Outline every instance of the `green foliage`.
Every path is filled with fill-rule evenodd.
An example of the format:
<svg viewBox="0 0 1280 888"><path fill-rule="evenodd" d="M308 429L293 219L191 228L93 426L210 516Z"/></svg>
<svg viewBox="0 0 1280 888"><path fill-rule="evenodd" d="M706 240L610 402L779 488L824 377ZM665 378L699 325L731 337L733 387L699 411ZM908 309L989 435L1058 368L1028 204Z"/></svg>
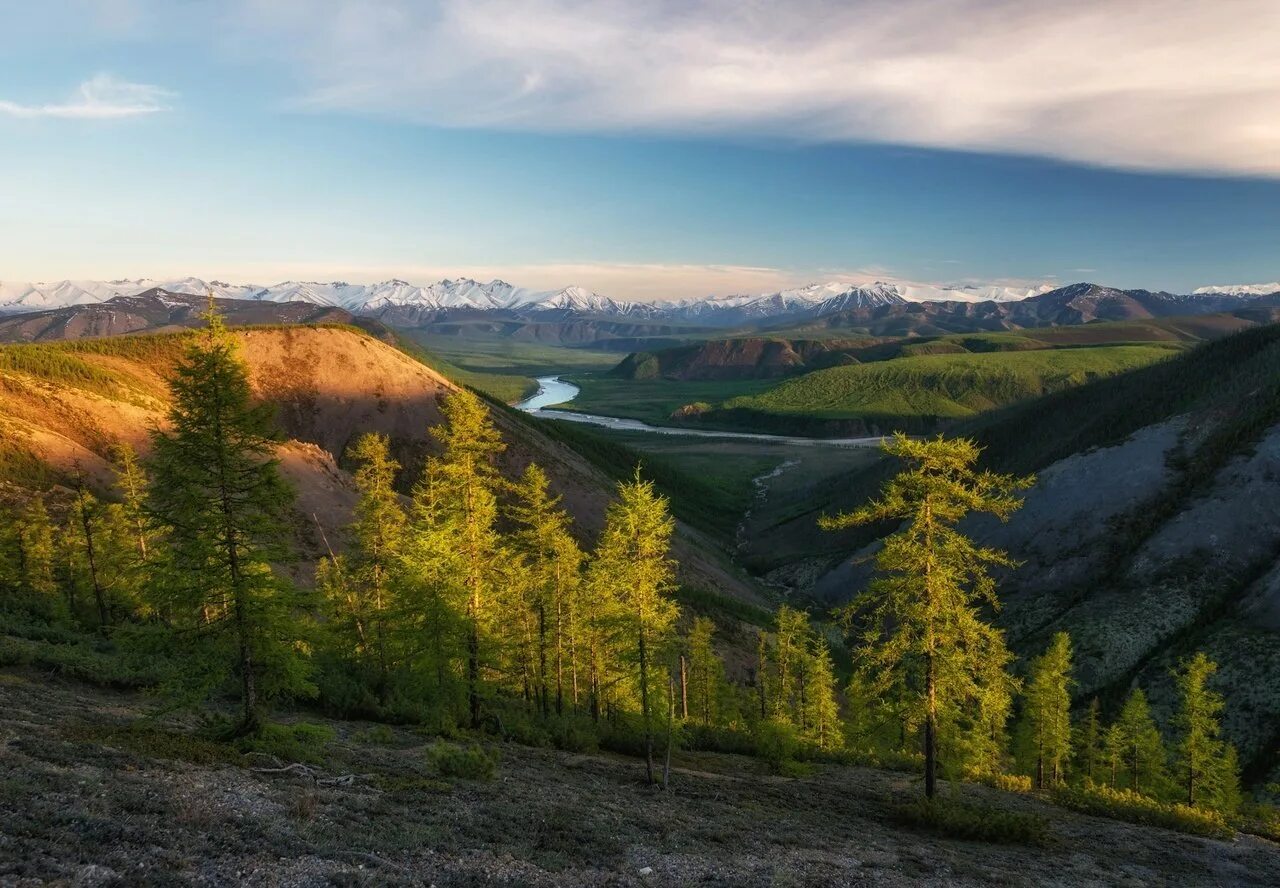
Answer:
<svg viewBox="0 0 1280 888"><path fill-rule="evenodd" d="M306 659L301 655L298 617L292 587L273 573L271 563L287 560L287 510L294 496L280 475L273 450L278 437L269 408L252 403L247 369L239 357L235 343L211 309L208 331L190 340L170 383L173 399L168 418L172 431L154 433L149 508L155 517L172 529L165 565L151 589L153 609L164 615L192 652L187 668L175 674L168 690L171 699L199 701L234 676L240 685L243 710L242 728L250 733L257 725L259 705L277 696L312 692Z"/></svg>
<svg viewBox="0 0 1280 888"><path fill-rule="evenodd" d="M428 766L438 777L482 781L490 780L495 776L498 766L498 757L496 752L487 751L476 743L465 746L441 741L433 744L426 749L426 758Z"/></svg>
<svg viewBox="0 0 1280 888"><path fill-rule="evenodd" d="M1086 783L1083 787L1061 787L1053 791L1051 797L1056 804L1088 814L1170 829L1202 836L1225 839L1234 836L1234 830L1220 812L1174 803L1165 803L1129 789L1118 789Z"/></svg>
<svg viewBox="0 0 1280 888"><path fill-rule="evenodd" d="M1043 817L1035 814L1012 811L996 807L942 798L922 799L896 807L893 813L898 822L951 838L972 841L1040 846L1049 843L1048 821Z"/></svg>
<svg viewBox="0 0 1280 888"><path fill-rule="evenodd" d="M832 529L891 520L907 524L886 539L876 558L878 576L843 612L862 645L857 653L863 686L870 698L889 705L906 726L924 728L927 795L933 796L939 731L954 737L967 733L1001 740L1013 683L1004 668L1011 658L1001 632L986 622L981 607L999 607L989 568L1014 564L1002 551L976 546L955 528L960 519L973 512L988 512L1004 521L1021 504L1016 494L1032 482L973 469L980 450L971 441L938 439L919 441L899 435L885 445L886 452L905 460L906 468L886 485L882 498L846 515L823 519L822 527ZM990 750L980 749L976 758L990 760Z"/></svg>
<svg viewBox="0 0 1280 888"><path fill-rule="evenodd" d="M1154 792L1162 788L1165 774L1166 756L1162 738L1151 716L1145 693L1136 687L1127 698L1115 724L1107 737L1108 754L1113 757L1113 765L1117 762L1126 776L1131 790Z"/></svg>
<svg viewBox="0 0 1280 888"><path fill-rule="evenodd" d="M242 763L242 755L233 745L194 733L168 729L143 721L125 727L86 725L71 726L64 733L67 738L77 742L98 744L126 750L150 758L180 761L202 766L233 765Z"/></svg>
<svg viewBox="0 0 1280 888"><path fill-rule="evenodd" d="M1072 681L1070 677L1072 652L1068 633L1058 632L1044 654L1032 660L1024 694L1024 714L1033 756L1032 768L1037 788L1043 788L1047 782L1053 785L1063 782L1071 751L1070 692Z"/></svg>
<svg viewBox="0 0 1280 888"><path fill-rule="evenodd" d="M1104 740L1105 734L1101 721L1101 707L1099 699L1095 697L1090 700L1085 716L1076 733L1076 746L1075 757L1078 773L1086 780L1100 782L1105 760Z"/></svg>
<svg viewBox="0 0 1280 888"><path fill-rule="evenodd" d="M283 762L294 762L319 765L324 764L326 747L335 737L335 731L327 726L303 722L285 724L263 721L254 732L235 738L235 746L244 753L256 753L275 757Z"/></svg>
<svg viewBox="0 0 1280 888"><path fill-rule="evenodd" d="M1218 666L1201 651L1183 661L1173 674L1181 698L1173 725L1178 735L1176 747L1176 777L1185 794L1186 803L1191 806L1199 804L1229 812L1239 805L1238 770L1234 749L1220 738L1220 715L1226 704L1221 695L1207 686Z"/></svg>
<svg viewBox="0 0 1280 888"><path fill-rule="evenodd" d="M1099 377L1125 372L1172 356L1176 351L1162 344L1050 350L921 355L815 371L782 383L764 393L725 400L722 410L777 416L803 416L832 420L862 420L879 429L909 429L920 432L936 419L951 420L1080 385Z"/></svg>

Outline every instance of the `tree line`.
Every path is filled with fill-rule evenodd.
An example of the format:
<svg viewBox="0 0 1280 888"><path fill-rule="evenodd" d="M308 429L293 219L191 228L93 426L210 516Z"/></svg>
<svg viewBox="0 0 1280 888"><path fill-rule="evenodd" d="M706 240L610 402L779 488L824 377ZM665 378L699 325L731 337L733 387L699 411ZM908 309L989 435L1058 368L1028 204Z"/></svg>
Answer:
<svg viewBox="0 0 1280 888"><path fill-rule="evenodd" d="M342 541L328 540L312 584L290 580L299 515L274 453L280 438L269 409L255 402L234 340L211 307L207 327L191 339L170 383L173 404L144 461L125 445L113 449L113 501L96 498L81 472L54 513L36 496L10 515L0 536L0 580L6 613L101 633L134 656L168 664L160 690L174 706L204 706L234 698L238 712L225 729L240 736L260 731L274 701L307 698L332 714L419 723L441 730L537 731L561 744L588 736L643 755L649 780L656 780L657 746L666 741L777 756L901 762L923 770L925 795L934 796L940 774L970 780L1029 773L1038 787L1093 782L1226 810L1239 801L1236 753L1220 736L1221 696L1210 688L1215 666L1201 653L1180 665L1172 756L1139 688L1106 726L1097 699L1072 717L1071 640L1061 633L1020 677L993 615L999 604L990 568L1014 565L1006 553L976 545L956 528L962 517L980 511L1008 521L1031 480L977 470L978 449L971 441L896 437L885 448L904 465L875 502L822 523L830 529L882 521L893 525L876 557L877 576L837 613L854 660L849 680L838 679L829 625L785 604L758 634L745 681L731 681L717 624L680 608L671 544L675 526L666 500L640 472L619 484L593 548L584 548L545 471L535 464L510 480L496 466L505 445L483 401L464 388L443 399L435 449L410 487L385 435L365 434L348 451L357 501Z"/></svg>

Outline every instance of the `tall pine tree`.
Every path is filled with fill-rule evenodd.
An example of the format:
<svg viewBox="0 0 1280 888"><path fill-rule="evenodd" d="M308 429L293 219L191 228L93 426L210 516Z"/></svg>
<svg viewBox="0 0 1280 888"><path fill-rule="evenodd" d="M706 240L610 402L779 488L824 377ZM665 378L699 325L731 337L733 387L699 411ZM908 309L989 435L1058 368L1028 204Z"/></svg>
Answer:
<svg viewBox="0 0 1280 888"><path fill-rule="evenodd" d="M985 665L993 658L1008 659L1002 633L986 622L981 609L998 605L989 568L1014 564L1004 552L975 545L956 529L959 521L972 512L986 512L1004 520L1021 504L1016 492L1032 483L1030 478L1020 479L975 469L979 448L970 440L914 440L900 434L884 444L887 453L905 462L906 468L886 485L881 498L851 513L821 520L823 528L836 529L890 520L906 524L886 539L876 559L879 577L854 599L849 610L863 620L861 667L871 689L883 695L899 687L909 690L906 715L912 723L923 725L926 797L935 796L941 716L949 710L948 723L976 718L976 704L989 677Z"/></svg>
<svg viewBox="0 0 1280 888"><path fill-rule="evenodd" d="M658 494L652 482L643 480L638 469L633 480L619 485L617 498L608 509L604 528L595 555L598 575L606 579L618 606L619 623L635 667L643 727L647 778L654 783L653 746L653 713L660 704L661 688L652 681L653 663L660 661L659 650L668 639L678 614L678 608L670 596L673 589L673 563L669 557L669 546L674 527L666 498Z"/></svg>
<svg viewBox="0 0 1280 888"><path fill-rule="evenodd" d="M287 584L273 574L271 564L289 557L287 512L294 495L280 475L274 452L278 436L269 406L252 403L248 372L210 297L207 329L193 336L170 381L172 404L168 414L168 431L154 432L149 507L154 518L172 529L161 611L172 615L187 658L177 684L189 699L198 699L234 675L240 686L242 709L238 732L253 732L260 726L260 706L277 694L312 691Z"/></svg>
<svg viewBox="0 0 1280 888"><path fill-rule="evenodd" d="M1048 649L1031 663L1029 677L1025 691L1024 714L1035 756L1035 786L1043 789L1047 780L1055 785L1061 782L1065 765L1070 756L1071 740L1070 708L1071 668L1071 647L1068 633L1060 632L1055 634Z"/></svg>
<svg viewBox="0 0 1280 888"><path fill-rule="evenodd" d="M1177 732L1176 755L1177 776L1187 804L1191 806L1208 803L1216 807L1229 807L1237 782L1232 766L1227 762L1229 745L1221 739L1220 719L1224 704L1222 696L1208 686L1218 666L1201 651L1183 661L1173 673L1180 699L1173 725ZM1225 796L1229 805L1221 805Z"/></svg>
<svg viewBox="0 0 1280 888"><path fill-rule="evenodd" d="M1166 757L1162 739L1150 712L1150 708L1145 694L1141 688L1135 688L1126 699L1115 725L1118 730L1118 737L1113 741L1118 743L1120 765L1126 770L1131 790L1152 794L1157 790L1164 776Z"/></svg>

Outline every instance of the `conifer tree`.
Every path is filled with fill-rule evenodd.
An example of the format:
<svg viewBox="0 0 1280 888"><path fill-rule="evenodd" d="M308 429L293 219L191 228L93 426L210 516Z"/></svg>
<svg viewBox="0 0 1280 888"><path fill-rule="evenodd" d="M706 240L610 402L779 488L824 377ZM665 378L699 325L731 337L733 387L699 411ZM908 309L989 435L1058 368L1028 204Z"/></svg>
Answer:
<svg viewBox="0 0 1280 888"><path fill-rule="evenodd" d="M357 632L357 642L374 667L377 676L376 691L385 703L391 672L397 660L389 639L398 605L397 571L406 519L394 487L398 464L391 456L389 439L383 435L369 432L358 439L349 454L357 464L352 479L359 495L350 528L351 544L344 566L352 609L348 618Z"/></svg>
<svg viewBox="0 0 1280 888"><path fill-rule="evenodd" d="M1098 698L1094 697L1090 702L1084 719L1079 729L1076 757L1082 775L1088 781L1097 781L1099 769L1105 764L1104 740L1105 735L1100 716L1101 707Z"/></svg>
<svg viewBox="0 0 1280 888"><path fill-rule="evenodd" d="M815 631L807 634L805 649L805 677L804 711L801 717L805 738L821 749L828 750L843 747L843 738L840 732L840 714L836 691L834 668L826 640Z"/></svg>
<svg viewBox="0 0 1280 888"><path fill-rule="evenodd" d="M1177 732L1176 767L1178 780L1185 793L1186 804L1193 806L1216 798L1225 776L1227 785L1233 783L1233 775L1225 773L1224 762L1228 753L1228 744L1221 739L1220 718L1224 705L1223 697L1208 686L1218 665L1202 652L1197 652L1194 656L1181 662L1173 674L1181 699L1172 724Z"/></svg>
<svg viewBox="0 0 1280 888"><path fill-rule="evenodd" d="M116 476L116 487L121 497L125 519L134 530L139 561L145 564L149 558L148 548L150 535L152 531L146 509L146 501L148 480L133 447L128 442L120 442L112 448L113 464Z"/></svg>
<svg viewBox="0 0 1280 888"><path fill-rule="evenodd" d="M1025 693L1025 708L1024 713L1035 749L1035 786L1042 789L1047 779L1055 785L1061 782L1063 769L1070 755L1071 732L1070 715L1071 659L1072 655L1069 635L1063 631L1055 634L1046 652L1033 660Z"/></svg>
<svg viewBox="0 0 1280 888"><path fill-rule="evenodd" d="M527 657L536 677L538 707L545 716L551 708L551 684L554 683L556 713L562 712L564 703L566 660L582 555L570 531L570 518L560 507L560 498L551 494L547 476L539 466L531 463L515 487L516 503L512 511L518 528L514 541L516 549L525 559L530 573L530 596L528 601L535 629L533 649Z"/></svg>
<svg viewBox="0 0 1280 888"><path fill-rule="evenodd" d="M658 494L652 482L641 479L638 468L633 480L619 484L617 498L609 507L604 528L595 555L599 575L608 578L614 597L619 603L620 624L636 669L646 752L646 775L651 784L654 780L653 753L653 712L655 704L651 674L653 663L659 660L658 649L667 640L678 614L678 608L669 596L673 589L673 563L669 557L669 546L674 527L666 498Z"/></svg>
<svg viewBox="0 0 1280 888"><path fill-rule="evenodd" d="M805 646L809 630L809 619L807 614L783 604L776 613L776 628L772 653L772 717L779 721L798 724L800 719L797 710L797 694L802 681L805 664Z"/></svg>
<svg viewBox="0 0 1280 888"><path fill-rule="evenodd" d="M692 715L706 727L719 723L724 699L725 673L724 663L712 644L716 624L709 617L696 617L691 628L688 641L689 653L688 673Z"/></svg>
<svg viewBox="0 0 1280 888"><path fill-rule="evenodd" d="M1103 735L1103 751L1104 761L1109 773L1109 786L1113 789L1117 788L1119 779L1119 772L1124 763L1126 751L1126 739L1124 729L1118 721L1108 726Z"/></svg>
<svg viewBox="0 0 1280 888"><path fill-rule="evenodd" d="M889 520L907 522L903 528L886 538L876 560L879 577L852 601L848 612L864 618L862 667L876 693L885 695L897 686L911 689L910 721L923 724L926 797L936 794L939 722L944 709L970 717L984 685L984 663L993 655L1008 659L1002 633L986 622L979 608L998 604L989 568L1014 564L1003 551L976 546L955 528L966 514L983 511L1004 520L1021 504L1016 492L1032 483L1030 478L1018 479L975 469L979 448L969 439L915 441L900 433L885 444L886 452L906 462L906 468L887 484L880 499L848 514L822 519L823 528L835 529Z"/></svg>
<svg viewBox="0 0 1280 888"><path fill-rule="evenodd" d="M1146 696L1141 688L1135 688L1126 699L1116 723L1118 728L1122 764L1127 771L1131 790L1151 792L1157 788L1163 777L1166 759L1162 738L1152 718Z"/></svg>
<svg viewBox="0 0 1280 888"><path fill-rule="evenodd" d="M270 563L288 558L286 514L293 495L279 473L274 449L278 436L269 407L252 403L247 369L210 298L207 329L195 335L177 365L170 386L173 401L168 416L169 430L153 432L149 511L172 530L165 582L158 584L164 596L162 612L174 614L188 657L178 683L188 700L198 699L234 674L241 688L242 715L237 729L244 734L258 730L261 704L276 694L311 692L286 583L274 576Z"/></svg>
<svg viewBox="0 0 1280 888"><path fill-rule="evenodd" d="M16 586L19 597L25 606L48 619L54 619L65 611L58 597L58 589L54 574L56 551L53 526L43 499L37 495L31 499L19 513L14 528Z"/></svg>
<svg viewBox="0 0 1280 888"><path fill-rule="evenodd" d="M100 540L95 540L96 525L98 521L99 502L86 490L82 473L77 465L74 481L75 498L73 507L75 528L80 544L78 554L82 556L96 607L99 628L105 630L111 621L106 598L105 582L99 562L102 556Z"/></svg>
<svg viewBox="0 0 1280 888"><path fill-rule="evenodd" d="M430 461L426 477L434 489L434 542L444 548L429 555L450 565L451 582L463 599L467 709L470 726L477 729L481 723L482 636L490 614L491 597L504 559L497 530L497 492L502 482L493 461L505 448L482 400L470 390L460 389L445 399L440 407L445 421L431 430L442 447L442 454Z"/></svg>

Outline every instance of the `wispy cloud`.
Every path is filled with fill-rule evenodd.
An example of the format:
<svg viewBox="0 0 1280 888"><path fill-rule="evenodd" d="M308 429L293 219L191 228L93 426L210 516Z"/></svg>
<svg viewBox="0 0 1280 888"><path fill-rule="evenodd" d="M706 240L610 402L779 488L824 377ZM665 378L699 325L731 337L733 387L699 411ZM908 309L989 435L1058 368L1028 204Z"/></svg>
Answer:
<svg viewBox="0 0 1280 888"><path fill-rule="evenodd" d="M65 102L42 104L24 104L7 100L0 100L0 114L21 118L45 118L99 120L126 118L148 115L168 110L166 102L174 93L156 86L122 81L108 74L98 74L80 85L73 96Z"/></svg>
<svg viewBox="0 0 1280 888"><path fill-rule="evenodd" d="M565 131L718 134L823 141L869 141L938 148L1021 153L1122 168L1280 175L1280 4L1272 0L926 0L759 0L707 0L692 4L660 0L380 0L240 0L241 38L277 55L282 47L307 86L304 107L385 114L445 126Z"/></svg>

